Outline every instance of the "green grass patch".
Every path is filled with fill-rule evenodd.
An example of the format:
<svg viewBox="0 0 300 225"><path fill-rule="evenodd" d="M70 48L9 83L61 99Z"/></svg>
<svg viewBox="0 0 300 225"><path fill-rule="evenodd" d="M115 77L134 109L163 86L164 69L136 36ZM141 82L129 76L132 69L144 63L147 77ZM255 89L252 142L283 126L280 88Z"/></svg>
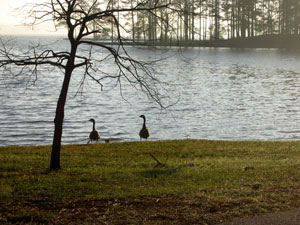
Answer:
<svg viewBox="0 0 300 225"><path fill-rule="evenodd" d="M174 140L175 141L134 142L81 145L66 145L62 147L61 156L61 170L49 172L49 165L51 150L51 146L38 146L22 147L18 146L0 147L0 223L68 224L72 223L81 224L107 223L112 224L213 224L223 221L300 206L300 179L299 175L300 163L300 141L242 141ZM156 167L157 163L148 153L153 154L165 167Z"/></svg>

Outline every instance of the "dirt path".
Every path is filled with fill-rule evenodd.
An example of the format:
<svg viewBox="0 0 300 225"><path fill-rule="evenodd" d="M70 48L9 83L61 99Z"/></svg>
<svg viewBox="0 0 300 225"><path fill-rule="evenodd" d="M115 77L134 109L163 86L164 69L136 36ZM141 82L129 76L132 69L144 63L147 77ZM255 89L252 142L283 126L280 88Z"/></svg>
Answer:
<svg viewBox="0 0 300 225"><path fill-rule="evenodd" d="M293 209L295 210L291 210L282 212L274 213L258 216L253 217L234 221L220 224L218 225L300 225L300 209Z"/></svg>

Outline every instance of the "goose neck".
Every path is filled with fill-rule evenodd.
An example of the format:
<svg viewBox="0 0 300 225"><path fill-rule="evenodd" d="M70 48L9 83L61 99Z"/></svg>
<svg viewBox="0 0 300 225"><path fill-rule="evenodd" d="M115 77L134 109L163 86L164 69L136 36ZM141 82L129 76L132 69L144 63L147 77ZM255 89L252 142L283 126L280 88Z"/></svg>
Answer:
<svg viewBox="0 0 300 225"><path fill-rule="evenodd" d="M146 127L146 119L147 118L143 117L143 127Z"/></svg>
<svg viewBox="0 0 300 225"><path fill-rule="evenodd" d="M95 121L93 121L93 131L97 130L95 128Z"/></svg>

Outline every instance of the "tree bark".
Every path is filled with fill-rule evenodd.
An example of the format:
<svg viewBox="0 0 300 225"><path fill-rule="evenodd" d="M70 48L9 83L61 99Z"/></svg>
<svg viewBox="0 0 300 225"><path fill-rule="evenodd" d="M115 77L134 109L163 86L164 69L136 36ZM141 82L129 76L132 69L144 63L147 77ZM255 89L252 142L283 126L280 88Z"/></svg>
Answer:
<svg viewBox="0 0 300 225"><path fill-rule="evenodd" d="M215 40L219 40L219 12L220 14L219 9L219 4L218 0L215 0L215 11L214 9L215 13L214 18L215 28L215 32L214 36Z"/></svg>
<svg viewBox="0 0 300 225"><path fill-rule="evenodd" d="M69 62L67 67L66 67L64 80L57 104L55 117L54 122L55 127L52 148L51 158L50 165L50 169L60 169L60 158L61 142L63 126L64 116L64 111L68 90L72 72L74 68Z"/></svg>
<svg viewBox="0 0 300 225"><path fill-rule="evenodd" d="M189 4L187 0L185 0L184 5L184 40L187 41L189 40Z"/></svg>

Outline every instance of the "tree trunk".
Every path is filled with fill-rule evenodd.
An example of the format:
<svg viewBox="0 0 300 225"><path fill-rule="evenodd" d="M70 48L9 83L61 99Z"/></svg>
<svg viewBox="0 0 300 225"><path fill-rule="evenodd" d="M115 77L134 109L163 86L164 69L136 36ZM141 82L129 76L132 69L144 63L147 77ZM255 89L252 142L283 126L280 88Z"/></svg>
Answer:
<svg viewBox="0 0 300 225"><path fill-rule="evenodd" d="M56 112L54 122L55 126L54 133L51 156L50 169L60 169L60 158L61 142L63 126L64 114L64 109L66 101L69 85L72 72L74 68L74 67L70 65L66 67L64 80L63 83L59 98L57 104Z"/></svg>
<svg viewBox="0 0 300 225"><path fill-rule="evenodd" d="M194 0L192 0L192 7L191 5L192 12L191 21L192 19L191 25L191 29L192 41L196 40L195 39L195 8L194 4L195 6Z"/></svg>
<svg viewBox="0 0 300 225"><path fill-rule="evenodd" d="M215 4L214 8L215 6L214 12L215 10L214 19L215 29L214 38L215 40L219 40L219 4L218 0L215 0Z"/></svg>
<svg viewBox="0 0 300 225"><path fill-rule="evenodd" d="M188 37L189 31L189 4L187 0L185 0L184 5L184 40L187 41L189 40L189 35Z"/></svg>
<svg viewBox="0 0 300 225"><path fill-rule="evenodd" d="M199 13L199 41L203 40L202 39L202 20L201 22L202 18L202 5L201 4L203 3L200 3L199 10L200 10Z"/></svg>

